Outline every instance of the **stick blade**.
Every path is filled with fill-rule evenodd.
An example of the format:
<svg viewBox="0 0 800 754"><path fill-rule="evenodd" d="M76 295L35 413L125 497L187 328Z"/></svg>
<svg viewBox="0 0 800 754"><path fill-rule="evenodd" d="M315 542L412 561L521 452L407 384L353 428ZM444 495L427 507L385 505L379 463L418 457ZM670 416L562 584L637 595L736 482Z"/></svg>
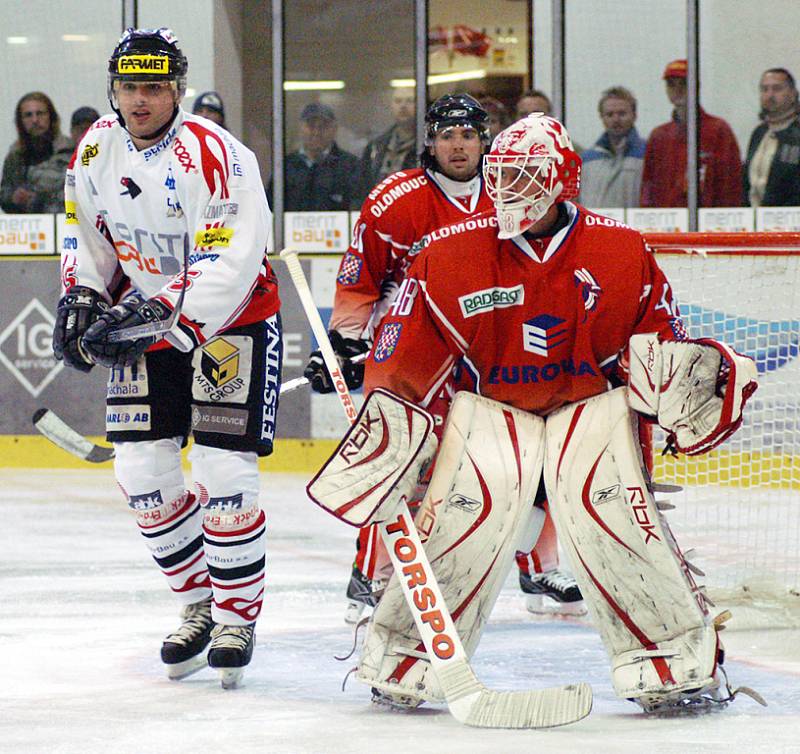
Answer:
<svg viewBox="0 0 800 754"><path fill-rule="evenodd" d="M493 691L484 689L473 700L462 722L474 727L521 729L533 729L557 727L579 721L590 713L593 701L591 687L587 684L581 683L573 685L530 691Z"/></svg>
<svg viewBox="0 0 800 754"><path fill-rule="evenodd" d="M40 433L52 442L66 451L80 458L93 463L101 463L109 460L114 457L114 447L104 447L93 444L66 424L52 410L41 408L34 413L32 419L34 426Z"/></svg>

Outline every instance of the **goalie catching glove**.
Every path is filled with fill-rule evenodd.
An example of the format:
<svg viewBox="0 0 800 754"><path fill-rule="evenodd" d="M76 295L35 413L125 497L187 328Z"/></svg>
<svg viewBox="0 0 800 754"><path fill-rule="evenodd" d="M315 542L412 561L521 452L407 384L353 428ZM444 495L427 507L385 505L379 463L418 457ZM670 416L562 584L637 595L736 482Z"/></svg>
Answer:
<svg viewBox="0 0 800 754"><path fill-rule="evenodd" d="M95 362L110 368L133 365L146 350L151 345L158 339L154 336L147 336L128 341L111 342L107 339L111 332L152 322L168 320L173 310L157 299L144 299L138 294L132 294L125 297L120 303L104 312L88 329L82 339L83 348Z"/></svg>
<svg viewBox="0 0 800 754"><path fill-rule="evenodd" d="M692 456L707 452L728 438L741 424L744 405L757 387L757 369L751 358L739 354L727 345L712 339L661 342L656 334L634 335L629 341L630 361L628 397L631 408L647 416L654 417L662 428L668 432L668 443L679 451Z"/></svg>
<svg viewBox="0 0 800 754"><path fill-rule="evenodd" d="M330 343L339 362L342 374L349 389L354 390L360 388L364 379L364 368L363 359L354 364L353 359L366 354L370 351L372 344L369 340L343 337L338 331L332 329L329 333ZM310 382L312 389L316 392L324 394L334 392L334 387L330 375L325 365L320 350L311 352L309 362L305 368L303 375Z"/></svg>

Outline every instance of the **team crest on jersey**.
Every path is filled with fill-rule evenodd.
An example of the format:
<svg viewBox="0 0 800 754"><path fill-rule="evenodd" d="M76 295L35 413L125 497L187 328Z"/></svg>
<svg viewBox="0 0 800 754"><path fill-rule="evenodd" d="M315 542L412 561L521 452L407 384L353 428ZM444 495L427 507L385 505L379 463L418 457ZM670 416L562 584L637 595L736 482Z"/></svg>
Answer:
<svg viewBox="0 0 800 754"><path fill-rule="evenodd" d="M602 289L592 275L590 271L585 268L574 269L574 274L575 284L581 295L586 313L595 310Z"/></svg>
<svg viewBox="0 0 800 754"><path fill-rule="evenodd" d="M374 360L379 363L385 361L392 356L396 348L402 329L402 324L398 323L387 323L382 328L380 336L375 346L374 353Z"/></svg>
<svg viewBox="0 0 800 754"><path fill-rule="evenodd" d="M523 323L523 350L542 356L546 356L557 346L565 342L567 329L565 325L565 320L548 314L542 314Z"/></svg>
<svg viewBox="0 0 800 754"><path fill-rule="evenodd" d="M344 286L351 286L356 284L360 277L363 261L359 256L348 251L343 258L337 278L337 283Z"/></svg>
<svg viewBox="0 0 800 754"><path fill-rule="evenodd" d="M120 183L125 189L119 194L122 196L129 195L134 200L142 191L140 187L136 184L132 178L128 177L123 177L120 179Z"/></svg>

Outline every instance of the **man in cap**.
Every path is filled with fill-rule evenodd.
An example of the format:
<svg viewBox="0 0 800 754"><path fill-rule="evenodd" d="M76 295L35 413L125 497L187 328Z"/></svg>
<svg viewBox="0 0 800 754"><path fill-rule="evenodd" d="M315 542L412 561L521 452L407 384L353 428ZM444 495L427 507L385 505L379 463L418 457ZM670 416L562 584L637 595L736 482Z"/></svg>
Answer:
<svg viewBox="0 0 800 754"><path fill-rule="evenodd" d="M203 93L196 98L193 106L192 113L208 119L220 126L226 129L224 104L219 94L215 91L209 91Z"/></svg>
<svg viewBox="0 0 800 754"><path fill-rule="evenodd" d="M286 156L284 163L285 178L284 209L288 211L339 211L354 208L358 184L358 157L341 149L336 143L337 121L334 111L330 106L319 102L311 102L304 107L300 116L300 148ZM272 205L273 182L271 179L266 193Z"/></svg>
<svg viewBox="0 0 800 754"><path fill-rule="evenodd" d="M649 138L644 160L641 191L641 207L686 207L688 187L687 174L687 60L681 59L668 63L663 74L667 95L674 108L671 121L655 128ZM710 114L699 108L700 129L699 166L699 205L705 207L724 207L741 206L741 164L739 148L732 130L726 121Z"/></svg>

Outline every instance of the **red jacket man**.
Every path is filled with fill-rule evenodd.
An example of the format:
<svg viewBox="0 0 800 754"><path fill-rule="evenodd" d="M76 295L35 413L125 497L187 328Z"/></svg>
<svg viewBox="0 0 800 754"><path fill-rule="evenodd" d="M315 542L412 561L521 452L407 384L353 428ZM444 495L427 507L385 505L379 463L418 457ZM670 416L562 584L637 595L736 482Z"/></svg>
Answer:
<svg viewBox="0 0 800 754"><path fill-rule="evenodd" d="M655 128L649 137L644 162L641 191L641 207L687 207L688 180L687 175L686 78L686 60L677 60L668 64L662 76L666 82L667 95L674 107L672 120ZM741 156L735 136L725 120L709 114L701 109L699 129L699 205L705 207L741 206Z"/></svg>

